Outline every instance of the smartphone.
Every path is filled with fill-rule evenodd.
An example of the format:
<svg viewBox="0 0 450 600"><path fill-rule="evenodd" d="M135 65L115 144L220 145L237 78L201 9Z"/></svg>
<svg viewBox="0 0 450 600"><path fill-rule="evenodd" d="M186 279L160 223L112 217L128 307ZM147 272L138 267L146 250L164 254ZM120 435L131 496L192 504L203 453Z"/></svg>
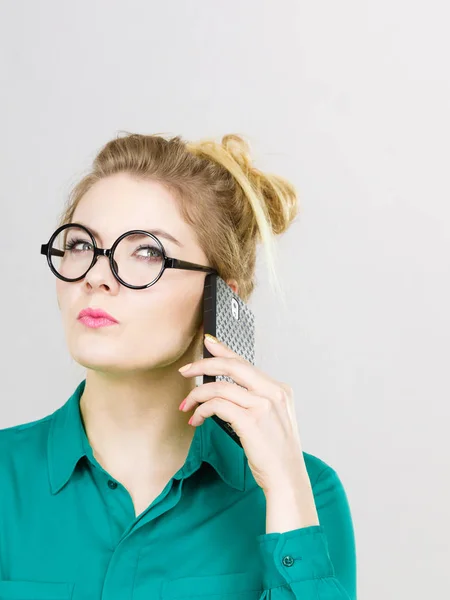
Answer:
<svg viewBox="0 0 450 600"><path fill-rule="evenodd" d="M254 365L255 361L255 321L254 314L248 306L219 275L212 273L205 276L203 302L203 321L204 333L208 333L214 336L239 355ZM239 437L230 425L216 415L212 415L212 419L240 446L242 447ZM203 383L225 380L231 383L237 383L231 378L224 375L203 375ZM209 358L213 356L203 343L203 358Z"/></svg>

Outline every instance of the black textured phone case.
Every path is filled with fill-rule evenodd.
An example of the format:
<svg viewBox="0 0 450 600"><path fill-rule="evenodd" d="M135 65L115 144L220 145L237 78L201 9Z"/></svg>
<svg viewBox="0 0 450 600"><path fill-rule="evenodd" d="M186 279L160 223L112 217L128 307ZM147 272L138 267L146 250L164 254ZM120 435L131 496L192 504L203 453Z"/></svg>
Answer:
<svg viewBox="0 0 450 600"><path fill-rule="evenodd" d="M249 307L226 283L223 279L213 272L205 277L203 304L204 332L213 335L239 355L254 365L255 361L255 316ZM212 415L212 419L238 444L242 447L238 436L234 431L231 425L221 419L216 415ZM215 381L225 381L236 384L232 378L224 375L203 375L203 384ZM203 358L209 358L213 356L204 345L203 350Z"/></svg>

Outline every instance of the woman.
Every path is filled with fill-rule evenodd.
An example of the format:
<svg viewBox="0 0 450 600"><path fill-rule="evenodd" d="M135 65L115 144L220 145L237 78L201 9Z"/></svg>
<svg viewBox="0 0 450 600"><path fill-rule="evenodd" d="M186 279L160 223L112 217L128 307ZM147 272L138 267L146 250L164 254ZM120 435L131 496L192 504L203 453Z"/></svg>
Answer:
<svg viewBox="0 0 450 600"><path fill-rule="evenodd" d="M54 235L42 249L56 278L56 292L69 350L74 359L86 369L86 377L63 406L43 419L0 431L1 469L0 598L53 600L195 598L212 599L356 599L356 565L353 525L345 491L335 469L302 449L291 386L276 380L238 356L225 344L204 338L202 324L203 283L207 272L213 269L247 302L253 291L257 240L269 248L273 235L285 231L298 212L295 188L282 177L266 174L253 167L247 143L237 135L226 135L220 144L206 140L191 144L178 137L130 134L108 142L94 160L92 170L74 187ZM230 423L241 439L242 449L209 417L214 414ZM196 376L229 375L238 385L222 381L196 386ZM191 263L191 268L163 268L162 250L167 256ZM213 356L202 360L203 342Z"/></svg>

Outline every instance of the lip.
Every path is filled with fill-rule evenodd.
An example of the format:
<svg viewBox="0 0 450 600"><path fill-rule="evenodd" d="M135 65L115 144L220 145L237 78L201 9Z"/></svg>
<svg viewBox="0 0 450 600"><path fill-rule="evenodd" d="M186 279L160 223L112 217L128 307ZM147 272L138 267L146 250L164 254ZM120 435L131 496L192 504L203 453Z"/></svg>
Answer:
<svg viewBox="0 0 450 600"><path fill-rule="evenodd" d="M81 322L90 327L101 327L118 323L116 319L106 312L101 309L86 308L80 311L78 318Z"/></svg>

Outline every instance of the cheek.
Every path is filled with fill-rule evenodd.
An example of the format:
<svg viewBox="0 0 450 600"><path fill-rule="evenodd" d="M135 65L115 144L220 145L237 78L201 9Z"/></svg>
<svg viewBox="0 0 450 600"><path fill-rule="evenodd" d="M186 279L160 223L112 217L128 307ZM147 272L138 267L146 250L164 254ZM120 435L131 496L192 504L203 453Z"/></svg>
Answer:
<svg viewBox="0 0 450 600"><path fill-rule="evenodd" d="M90 304L89 298L83 295L80 287L75 284L77 283L69 283L57 279L56 287L56 301L60 314L63 325L66 329L72 327L74 322L75 322L79 311L84 307Z"/></svg>
<svg viewBox="0 0 450 600"><path fill-rule="evenodd" d="M68 283L60 280L56 277L56 285L55 283L57 305L60 311L64 311L67 307L70 302L69 298L71 291Z"/></svg>
<svg viewBox="0 0 450 600"><path fill-rule="evenodd" d="M170 350L175 347L180 348L189 343L203 321L202 309L202 295L187 293L185 288L180 294L173 294L165 296L161 294L158 298L154 297L151 302L147 301L135 307L134 313L130 312L130 317L125 324L131 337L139 343L147 344L152 341L161 349Z"/></svg>
<svg viewBox="0 0 450 600"><path fill-rule="evenodd" d="M155 338L162 339L165 335L170 339L182 339L190 334L198 320L198 314L199 308L192 298L183 297L164 302L148 304L144 306L135 307L135 310L130 313L126 321L136 334L142 331L153 333Z"/></svg>

